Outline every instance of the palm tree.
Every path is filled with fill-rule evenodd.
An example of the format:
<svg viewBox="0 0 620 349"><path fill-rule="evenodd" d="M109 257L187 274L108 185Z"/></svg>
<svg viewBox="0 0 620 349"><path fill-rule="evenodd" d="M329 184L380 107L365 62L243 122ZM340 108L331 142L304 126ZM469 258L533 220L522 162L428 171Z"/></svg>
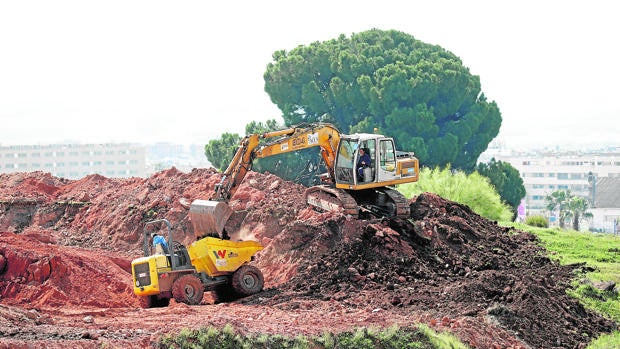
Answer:
<svg viewBox="0 0 620 349"><path fill-rule="evenodd" d="M574 230L579 231L579 222L581 217L588 218L593 216L591 212L586 212L589 208L589 201L582 197L574 196L569 199L568 205L568 210L572 218L572 226Z"/></svg>
<svg viewBox="0 0 620 349"><path fill-rule="evenodd" d="M571 196L570 190L560 190L552 192L551 195L546 196L545 200L547 201L547 209L552 212L558 209L559 213L558 218L560 227L563 228L565 227L565 221L569 216L567 209L568 209L568 201Z"/></svg>

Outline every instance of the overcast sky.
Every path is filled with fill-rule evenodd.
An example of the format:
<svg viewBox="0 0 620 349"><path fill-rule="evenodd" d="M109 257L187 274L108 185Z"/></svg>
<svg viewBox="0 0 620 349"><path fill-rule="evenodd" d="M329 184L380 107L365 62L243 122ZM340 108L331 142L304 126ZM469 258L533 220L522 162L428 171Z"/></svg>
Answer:
<svg viewBox="0 0 620 349"><path fill-rule="evenodd" d="M480 76L482 91L499 105L503 120L498 138L509 146L532 145L546 146L613 143L620 146L620 47L619 43L620 21L616 1L389 1L274 1L70 1L1 1L0 9L0 144L44 144L70 141L86 143L117 142L144 142L204 143L226 132L244 134L244 125L253 120L281 119L280 113L264 91L263 75L274 51L285 50L375 28L400 30L428 43L439 45L459 56L472 74Z"/></svg>

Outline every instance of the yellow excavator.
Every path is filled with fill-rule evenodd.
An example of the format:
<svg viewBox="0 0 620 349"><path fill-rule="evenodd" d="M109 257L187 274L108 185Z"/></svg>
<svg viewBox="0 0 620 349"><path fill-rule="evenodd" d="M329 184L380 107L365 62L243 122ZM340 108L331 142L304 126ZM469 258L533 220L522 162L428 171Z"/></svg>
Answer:
<svg viewBox="0 0 620 349"><path fill-rule="evenodd" d="M190 212L197 237L215 235L225 236L225 226L233 211L228 205L228 201L232 198L252 166L254 160L314 147L318 147L328 173L320 175L321 184L310 187L304 192L307 204L319 210L326 211L340 210L357 218L369 216L382 217L409 218L410 211L407 199L394 188L398 184L417 182L419 174L419 162L412 152L397 152L393 139L379 134L358 133L349 135L342 134L336 127L327 123L312 123L261 134L251 134L243 138L230 164L224 172L221 181L216 186L215 191L209 200L195 200L190 206ZM361 148L370 155L370 163L363 167L358 166Z"/></svg>

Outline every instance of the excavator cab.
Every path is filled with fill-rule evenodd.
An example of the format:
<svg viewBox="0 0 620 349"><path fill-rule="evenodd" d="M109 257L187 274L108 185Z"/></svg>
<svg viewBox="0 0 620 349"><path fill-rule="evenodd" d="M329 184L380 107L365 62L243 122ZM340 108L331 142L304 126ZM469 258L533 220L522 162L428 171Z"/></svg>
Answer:
<svg viewBox="0 0 620 349"><path fill-rule="evenodd" d="M407 153L398 160L393 139L375 134L355 134L348 136L343 136L340 141L336 159L335 174L336 186L345 189L355 189L361 186L369 188L411 182L414 177L417 181L418 163L412 154ZM359 162L361 149L370 156L371 162L368 166L360 167Z"/></svg>

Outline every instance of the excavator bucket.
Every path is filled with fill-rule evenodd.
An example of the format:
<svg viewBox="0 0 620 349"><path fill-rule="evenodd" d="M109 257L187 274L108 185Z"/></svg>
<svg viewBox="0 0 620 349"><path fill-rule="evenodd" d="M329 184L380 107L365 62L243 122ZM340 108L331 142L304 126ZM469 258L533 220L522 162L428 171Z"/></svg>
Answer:
<svg viewBox="0 0 620 349"><path fill-rule="evenodd" d="M197 239L207 236L214 236L216 233L221 239L223 236L224 227L230 216L232 215L233 211L225 202L220 201L198 200L194 200L190 206L189 215L193 225L195 235Z"/></svg>

